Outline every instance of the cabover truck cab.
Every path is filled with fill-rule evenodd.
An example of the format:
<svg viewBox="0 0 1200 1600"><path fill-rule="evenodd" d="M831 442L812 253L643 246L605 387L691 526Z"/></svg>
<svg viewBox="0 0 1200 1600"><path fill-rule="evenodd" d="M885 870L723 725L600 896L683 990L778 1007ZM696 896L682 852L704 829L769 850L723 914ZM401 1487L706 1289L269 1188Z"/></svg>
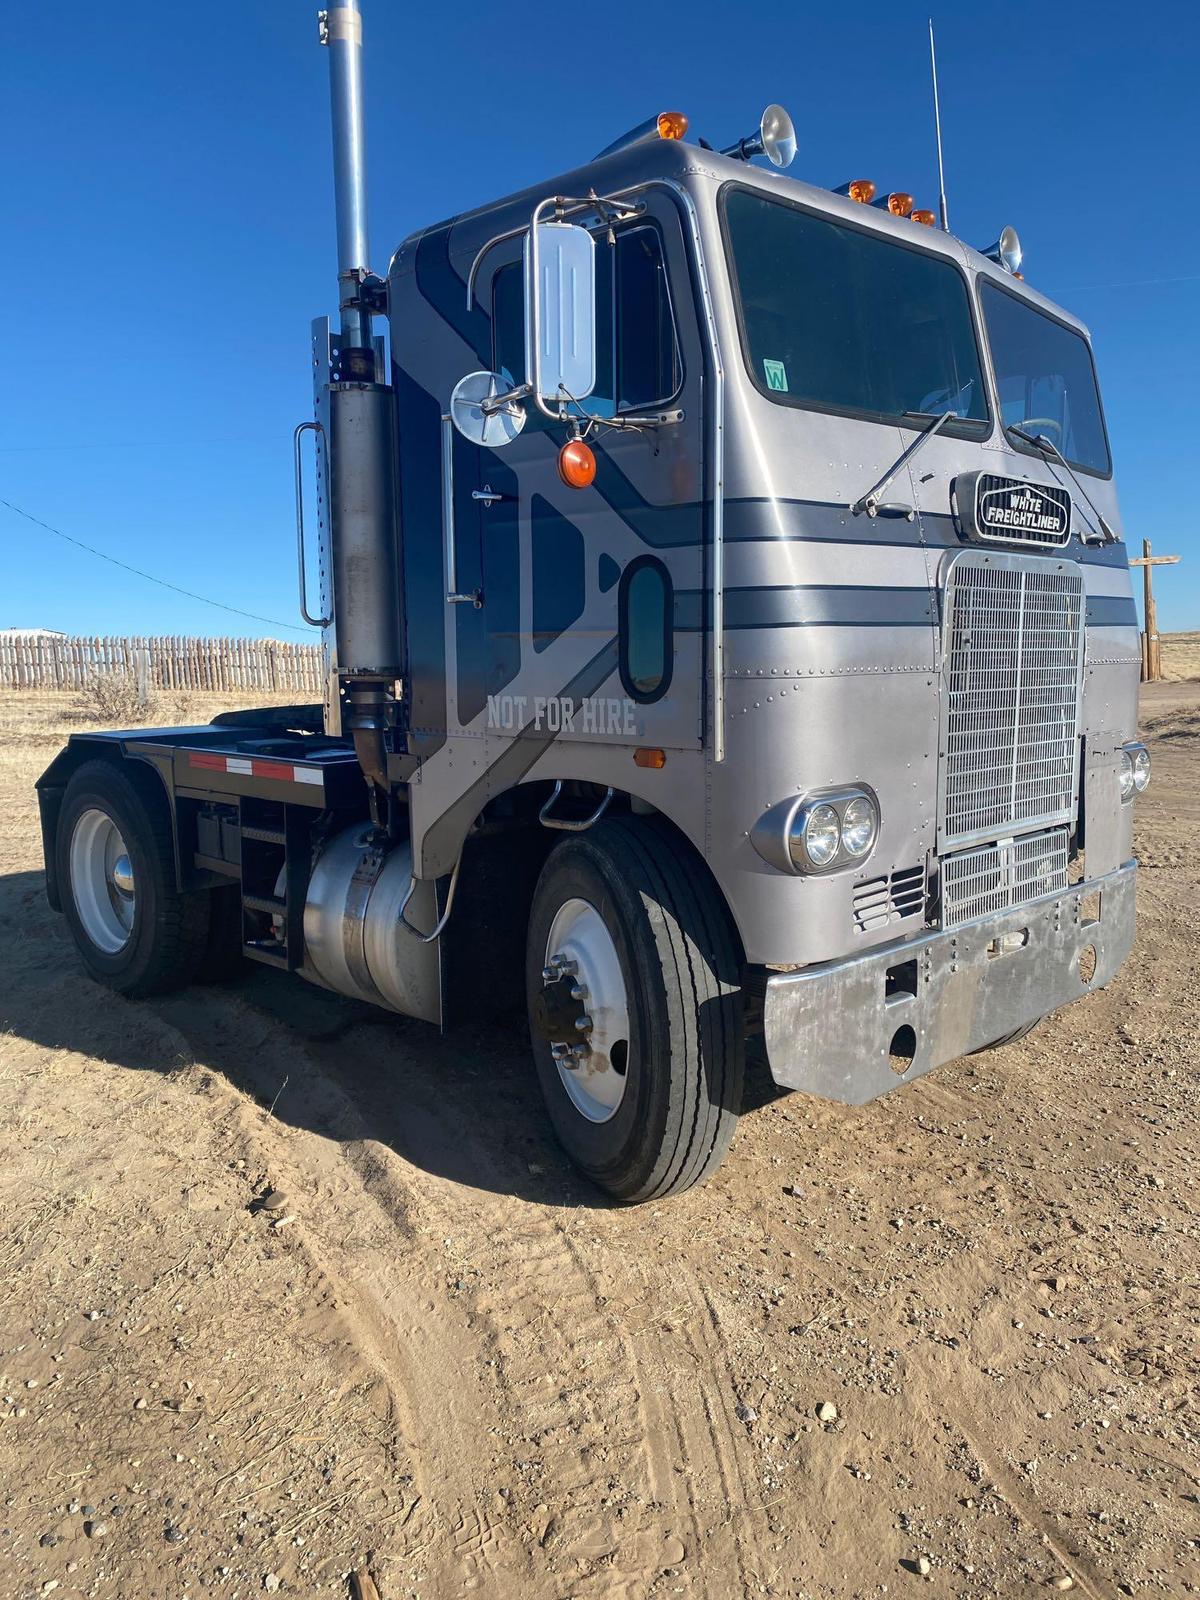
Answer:
<svg viewBox="0 0 1200 1600"><path fill-rule="evenodd" d="M296 431L315 435L316 491L299 507L301 607L322 629L328 669L325 705L226 713L205 727L74 736L39 782L49 890L92 974L130 996L226 974L246 957L438 1026L526 1006L536 1069L558 1136L579 1167L621 1201L685 1189L721 1160L739 1110L747 1041L759 1040L778 1086L859 1104L962 1054L1006 1042L1113 976L1134 938L1131 804L1149 771L1135 734L1139 639L1088 332L1021 280L1013 230L981 253L862 179L833 192L783 174L795 144L785 113L770 107L758 134L719 153L665 114L572 173L410 236L382 279L368 269L359 112L361 21L356 3L322 15L332 74L341 317L314 324L315 419ZM306 531L320 572L319 611L306 592Z"/></svg>

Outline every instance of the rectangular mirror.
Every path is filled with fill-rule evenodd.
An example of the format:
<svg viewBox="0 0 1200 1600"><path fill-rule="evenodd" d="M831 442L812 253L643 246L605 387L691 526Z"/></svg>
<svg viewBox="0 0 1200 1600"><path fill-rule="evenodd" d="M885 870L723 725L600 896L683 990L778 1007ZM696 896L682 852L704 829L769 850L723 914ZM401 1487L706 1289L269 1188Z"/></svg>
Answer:
<svg viewBox="0 0 1200 1600"><path fill-rule="evenodd" d="M540 223L526 235L524 250L527 373L543 398L552 403L563 398L560 389L581 400L592 394L596 380L596 297L594 240L586 228L559 222Z"/></svg>

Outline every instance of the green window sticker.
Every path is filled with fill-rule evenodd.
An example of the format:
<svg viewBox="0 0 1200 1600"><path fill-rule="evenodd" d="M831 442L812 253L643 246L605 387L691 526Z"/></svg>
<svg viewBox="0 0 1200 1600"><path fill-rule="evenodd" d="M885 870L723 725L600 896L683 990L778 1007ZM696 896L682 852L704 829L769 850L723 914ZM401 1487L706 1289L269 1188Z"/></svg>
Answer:
<svg viewBox="0 0 1200 1600"><path fill-rule="evenodd" d="M773 391L788 392L788 385L785 364L781 361L764 358L763 364L768 388Z"/></svg>

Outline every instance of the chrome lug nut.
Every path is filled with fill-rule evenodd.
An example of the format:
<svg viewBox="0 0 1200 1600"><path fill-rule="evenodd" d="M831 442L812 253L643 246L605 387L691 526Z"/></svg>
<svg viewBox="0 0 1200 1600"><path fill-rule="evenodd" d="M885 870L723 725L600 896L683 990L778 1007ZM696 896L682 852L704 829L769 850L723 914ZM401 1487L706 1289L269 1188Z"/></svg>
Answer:
<svg viewBox="0 0 1200 1600"><path fill-rule="evenodd" d="M592 1031L594 1025L593 1020L590 1015L585 1013L577 1017L574 1024L577 1031L586 1033Z"/></svg>

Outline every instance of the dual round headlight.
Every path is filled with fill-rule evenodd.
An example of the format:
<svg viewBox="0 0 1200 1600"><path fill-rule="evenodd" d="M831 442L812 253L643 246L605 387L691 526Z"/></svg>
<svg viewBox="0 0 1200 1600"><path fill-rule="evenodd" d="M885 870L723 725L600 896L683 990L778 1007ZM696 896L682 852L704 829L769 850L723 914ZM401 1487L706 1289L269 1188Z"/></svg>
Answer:
<svg viewBox="0 0 1200 1600"><path fill-rule="evenodd" d="M871 795L860 791L846 791L826 797L816 797L798 807L792 817L788 832L788 847L793 868L800 872L823 871L837 865L860 861L869 855L878 835L879 815L877 804Z"/></svg>
<svg viewBox="0 0 1200 1600"><path fill-rule="evenodd" d="M1149 753L1143 745L1131 745L1120 748L1119 778L1120 792L1122 801L1130 800L1135 792L1141 793L1147 788L1150 778L1151 763Z"/></svg>

